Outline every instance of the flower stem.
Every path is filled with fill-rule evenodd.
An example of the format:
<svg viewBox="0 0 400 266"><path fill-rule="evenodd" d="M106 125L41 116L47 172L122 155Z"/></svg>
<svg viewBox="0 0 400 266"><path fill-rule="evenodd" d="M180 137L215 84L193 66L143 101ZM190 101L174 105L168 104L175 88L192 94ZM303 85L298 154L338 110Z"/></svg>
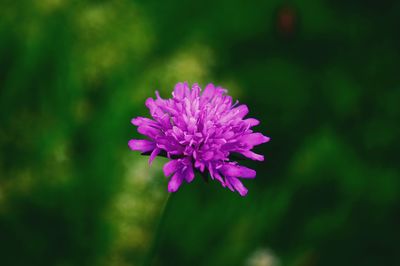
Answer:
<svg viewBox="0 0 400 266"><path fill-rule="evenodd" d="M171 195L169 192L165 200L161 209L160 217L156 226L154 236L152 242L150 246L149 251L144 259L143 266L151 266L154 261L154 259L157 254L158 247L162 230L163 224L165 223L166 215L170 205L171 199L170 201Z"/></svg>

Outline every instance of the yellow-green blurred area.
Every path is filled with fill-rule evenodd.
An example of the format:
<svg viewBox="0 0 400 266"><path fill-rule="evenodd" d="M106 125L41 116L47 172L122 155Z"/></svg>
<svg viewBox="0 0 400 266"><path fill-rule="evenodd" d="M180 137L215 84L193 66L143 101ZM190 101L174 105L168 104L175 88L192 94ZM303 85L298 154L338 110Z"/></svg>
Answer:
<svg viewBox="0 0 400 266"><path fill-rule="evenodd" d="M111 266L150 265L275 266L400 265L400 174L399 170L400 102L400 2L392 0L380 1L364 0L220 1L136 1L0 0L0 265ZM167 181L161 170L167 159L159 158L149 167L148 158L128 149L128 139L141 138L129 121L135 116L149 116L143 102L157 90L167 98L178 81L198 82L202 87L211 82L226 87L231 95L250 107L250 116L262 121L256 129L271 137L271 142L255 148L267 158L264 162L242 162L257 171L257 179L243 181L249 189L248 196L243 198L214 182L205 183L199 175L193 183L184 185L168 198Z"/></svg>

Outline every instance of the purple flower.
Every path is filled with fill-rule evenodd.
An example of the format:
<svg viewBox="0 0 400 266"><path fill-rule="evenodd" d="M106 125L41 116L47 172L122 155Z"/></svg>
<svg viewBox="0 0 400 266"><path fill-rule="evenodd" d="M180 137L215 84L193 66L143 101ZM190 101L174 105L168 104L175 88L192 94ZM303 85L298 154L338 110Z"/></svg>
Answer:
<svg viewBox="0 0 400 266"><path fill-rule="evenodd" d="M172 176L169 181L168 192L174 192L178 190L184 180L189 183L195 178L194 169L203 173L207 170L213 180L218 180L224 187L228 187L232 191L238 191L242 197L247 194L247 190L238 178L255 178L256 171L240 165L229 158L232 153L240 154L253 160L263 161L264 157L250 150L255 146L266 142L270 139L260 133L252 132L251 127L258 125L259 121L253 118L244 119L248 112L248 108L245 104L232 103L232 98L226 94L227 90L209 83L202 93L200 87L195 83L190 90L187 83L177 83L170 99L162 99L156 90L157 99L147 98L146 105L150 111L152 119L141 117L134 118L131 123L138 127L138 132L146 136L146 140L131 139L128 144L131 149L150 154L149 163L158 155L164 154L171 159L163 168L166 177Z"/></svg>

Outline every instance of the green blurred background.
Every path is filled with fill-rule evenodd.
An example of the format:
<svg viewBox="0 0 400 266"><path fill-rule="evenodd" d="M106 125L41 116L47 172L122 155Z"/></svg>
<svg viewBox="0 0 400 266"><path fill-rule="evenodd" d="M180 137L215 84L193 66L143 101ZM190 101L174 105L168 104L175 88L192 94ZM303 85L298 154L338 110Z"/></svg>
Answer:
<svg viewBox="0 0 400 266"><path fill-rule="evenodd" d="M1 0L0 9L0 265L58 265L108 265L112 266L141 265L146 259L153 265L245 265L249 266L380 265L400 265L400 174L398 161L400 128L400 1L344 0L242 1L133 1ZM150 168L147 159L128 149L128 139L140 137L130 122L132 117L149 115L143 103L157 89L167 98L177 81L199 82L204 87L209 81L226 87L233 96L250 107L250 116L262 120L258 130L271 137L272 141L256 149L267 157L265 162L245 162L258 171L257 179L245 181L250 193L244 198L223 188L216 182L205 183L200 177L171 196L167 205L167 181L160 172L166 159L158 158Z"/></svg>

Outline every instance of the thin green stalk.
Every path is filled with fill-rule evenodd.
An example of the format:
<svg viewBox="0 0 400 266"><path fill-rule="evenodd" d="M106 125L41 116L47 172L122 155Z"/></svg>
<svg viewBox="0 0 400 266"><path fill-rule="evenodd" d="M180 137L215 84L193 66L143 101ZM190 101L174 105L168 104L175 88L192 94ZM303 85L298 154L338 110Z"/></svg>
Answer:
<svg viewBox="0 0 400 266"><path fill-rule="evenodd" d="M150 266L152 262L153 262L157 252L163 225L165 222L166 215L170 205L171 199L170 201L171 195L170 197L171 193L168 193L168 195L166 198L162 207L160 217L158 221L152 242L146 257L145 257L144 261L143 266Z"/></svg>

